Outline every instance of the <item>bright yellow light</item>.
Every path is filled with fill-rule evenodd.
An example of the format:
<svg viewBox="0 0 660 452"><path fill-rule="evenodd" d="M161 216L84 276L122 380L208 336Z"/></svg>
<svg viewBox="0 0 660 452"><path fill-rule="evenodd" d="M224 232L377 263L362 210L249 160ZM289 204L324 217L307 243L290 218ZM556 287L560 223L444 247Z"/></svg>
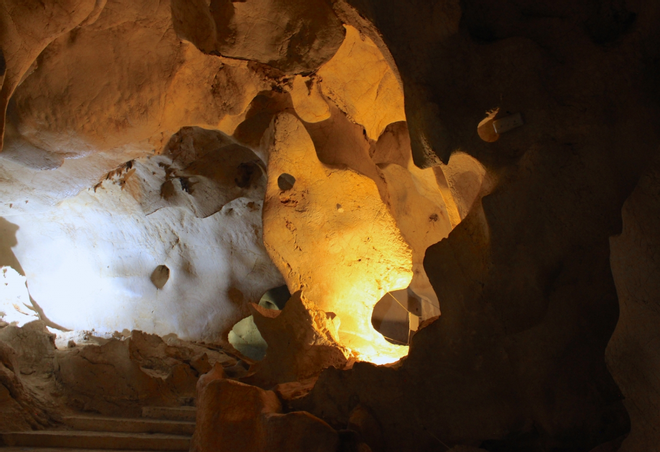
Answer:
<svg viewBox="0 0 660 452"><path fill-rule="evenodd" d="M397 361L403 357L403 356L396 358L398 357L384 356L374 356L364 359L364 361L366 361L379 365L391 364ZM404 356L407 355L408 351L408 347L407 346L405 347L406 351Z"/></svg>
<svg viewBox="0 0 660 452"><path fill-rule="evenodd" d="M407 354L408 348L391 344L372 326L371 319L374 307L386 292L408 287L412 278L412 250L401 234L388 208L381 199L377 186L370 178L349 169L330 168L319 161L312 141L303 124L291 114L283 113L276 117L269 132L272 143L269 150L268 179L263 215L264 241L267 250L284 277L291 293L301 290L306 299L313 303L314 309L334 314L338 324L336 341L361 359L373 362L393 362ZM281 174L290 174L296 182L284 189L277 184Z"/></svg>

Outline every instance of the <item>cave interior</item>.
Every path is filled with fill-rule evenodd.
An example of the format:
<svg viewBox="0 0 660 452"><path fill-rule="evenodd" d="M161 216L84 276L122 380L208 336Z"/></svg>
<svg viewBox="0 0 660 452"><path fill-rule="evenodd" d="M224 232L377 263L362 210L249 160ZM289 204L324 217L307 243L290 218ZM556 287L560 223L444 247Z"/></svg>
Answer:
<svg viewBox="0 0 660 452"><path fill-rule="evenodd" d="M655 0L5 0L0 5L0 448L12 451L157 450L204 452L647 452L660 451L660 214L660 3Z"/></svg>

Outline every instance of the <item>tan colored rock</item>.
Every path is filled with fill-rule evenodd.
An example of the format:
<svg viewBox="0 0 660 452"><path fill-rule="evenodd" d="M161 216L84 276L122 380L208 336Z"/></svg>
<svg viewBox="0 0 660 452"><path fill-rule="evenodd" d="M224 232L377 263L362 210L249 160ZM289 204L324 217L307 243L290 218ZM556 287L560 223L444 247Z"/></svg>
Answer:
<svg viewBox="0 0 660 452"><path fill-rule="evenodd" d="M413 276L410 287L423 301L419 315L424 319L439 315L441 307L424 271L423 260L427 248L433 244L447 237L453 228L445 203L438 190L434 193L426 193L419 180L418 171L433 174L433 169L411 171L395 163L382 168L383 177L387 183L390 196L390 208L403 237L413 250Z"/></svg>
<svg viewBox="0 0 660 452"><path fill-rule="evenodd" d="M459 223L476 196L480 194L481 182L484 176L484 169L470 157L462 159L473 162L471 167L467 164L459 165L460 155L447 166L449 177L443 171L445 166L420 170L412 162L408 130L404 123L394 123L387 127L378 142L370 144L364 135L362 127L351 123L341 111L331 105L329 119L306 125L306 129L310 134L320 161L331 166L344 165L372 179L377 186L381 198L388 207L402 235L413 251L413 277L410 287L422 301L422 312L416 312L423 320L440 314L439 302L423 268L422 261L427 247L447 237L450 231ZM456 180L467 180L474 172L475 187L467 195L469 204L461 199L457 201L454 197L460 194L453 189ZM458 211L457 202L461 203L462 211ZM373 52L380 52L374 47Z"/></svg>
<svg viewBox="0 0 660 452"><path fill-rule="evenodd" d="M0 329L0 342L4 342L15 350L17 357L17 361L22 373L29 375L35 372L40 373L52 373L55 354L54 334L50 333L43 321L33 321L26 324L22 327L10 326Z"/></svg>
<svg viewBox="0 0 660 452"><path fill-rule="evenodd" d="M376 186L369 178L350 170L330 168L322 164L316 156L314 145L301 122L289 114L280 114L273 121L264 142L269 144L268 181L263 217L265 245L275 264L281 271L291 292L302 290L303 297L311 302L316 310L335 314L338 324L338 343L365 359L392 361L406 354L406 348L389 344L371 325L371 313L376 302L388 291L407 287L411 279L411 249L402 237L386 205L382 202ZM287 190L278 187L278 178L288 174L296 180L293 187Z"/></svg>
<svg viewBox="0 0 660 452"><path fill-rule="evenodd" d="M254 366L256 380L273 384L299 381L318 375L324 368L331 367L343 368L346 363L346 350L338 345L338 320L333 313L318 310L316 305L305 298L300 290L292 295L282 311L271 310L252 304L254 321L268 346L265 359Z"/></svg>
<svg viewBox="0 0 660 452"><path fill-rule="evenodd" d="M407 157L404 167L396 163L379 165L388 188L390 195L389 199L392 213L402 234L413 250L413 277L410 287L422 301L420 316L422 321L440 315L441 305L424 269L423 260L428 247L448 237L452 230L465 218L475 201L488 193L489 185L484 183L486 171L478 161L469 155L458 152L453 154L448 165L441 164L432 168L420 169L412 161L408 136L406 128L406 135L396 140Z"/></svg>
<svg viewBox="0 0 660 452"><path fill-rule="evenodd" d="M59 36L68 32L85 21L93 22L105 5L106 1L79 0L67 0L60 2L41 2L29 0L25 1L4 1L0 7L0 48L2 48L3 72L3 78L0 91L0 151L4 135L7 105L15 90L31 69L35 68L36 59L46 46Z"/></svg>
<svg viewBox="0 0 660 452"><path fill-rule="evenodd" d="M249 149L239 145L222 132L194 127L184 127L172 136L163 151L163 156L137 160L130 163L131 169L121 169L109 174L107 178L117 180L138 202L146 215L150 214L160 209L177 206L192 211L198 218L206 218L219 212L225 205L238 198L247 198L257 201L262 198L265 187L265 176L258 157Z"/></svg>
<svg viewBox="0 0 660 452"><path fill-rule="evenodd" d="M226 375L221 364L217 362L209 371L200 376L196 386L196 392L198 397L212 381L216 380L220 380L226 378Z"/></svg>
<svg viewBox="0 0 660 452"><path fill-rule="evenodd" d="M321 91L332 101L355 123L364 126L367 136L372 140L377 140L385 128L392 123L405 120L403 91L395 72L371 38L363 35L353 26L346 25L346 38L333 58L319 69L318 74L321 79Z"/></svg>
<svg viewBox="0 0 660 452"><path fill-rule="evenodd" d="M318 77L304 77L298 74L291 83L290 93L292 102L296 113L300 119L308 123L315 123L329 119L331 115L330 109L327 102L320 89L320 85Z"/></svg>
<svg viewBox="0 0 660 452"><path fill-rule="evenodd" d="M173 25L180 37L194 43L199 48L206 53L220 54L224 56L261 62L288 73L312 72L333 55L342 43L344 31L339 20L328 3L322 0L258 0L247 2L233 2L221 0L211 2L174 0L171 8L177 19Z"/></svg>
<svg viewBox="0 0 660 452"><path fill-rule="evenodd" d="M476 200L488 194L494 185L494 176L486 174L484 166L475 158L464 152L456 152L451 155L448 164L440 164L438 168L432 168L436 176L437 185L440 187L443 198L448 206L448 210L454 209L458 216L454 221L459 222L466 217ZM410 168L411 172L421 173L430 171ZM440 168L443 174L437 174ZM443 175L445 182L441 181Z"/></svg>
<svg viewBox="0 0 660 452"><path fill-rule="evenodd" d="M364 134L363 126L356 124L345 115L333 102L329 102L330 116L327 120L310 124L304 124L313 142L319 160L330 167L346 167L371 179L376 185L383 203L388 204L389 193L386 184L378 167L371 159L372 148L370 142Z"/></svg>
<svg viewBox="0 0 660 452"><path fill-rule="evenodd" d="M322 420L306 412L281 413L282 407L275 393L232 380L225 379L220 367L201 377L198 384L196 429L192 441L191 452L217 452L260 452L264 451L283 452L333 452L337 450L339 439L337 432Z"/></svg>
<svg viewBox="0 0 660 452"><path fill-rule="evenodd" d="M0 425L3 431L20 431L44 428L52 423L42 403L40 403L22 381L17 355L13 348L0 339ZM30 369L25 369L27 373Z"/></svg>
<svg viewBox="0 0 660 452"><path fill-rule="evenodd" d="M414 180L415 196L426 198L423 203L434 204L444 211L442 215L449 217L442 220L442 224L448 221L450 230L460 223L468 213L474 202L488 193L494 183L491 176L487 177L485 168L473 157L463 152L458 151L453 154L447 164L441 163L431 168L421 169L414 164L413 160L408 127L405 121L389 125L378 140L372 150L372 160L382 168L386 168L392 164L396 164L406 169L410 174L404 177ZM431 244L438 242L429 238L422 247L414 246L415 250L422 251ZM421 233L422 237L409 240L423 240L423 236L431 231Z"/></svg>
<svg viewBox="0 0 660 452"><path fill-rule="evenodd" d="M203 54L190 43L179 41L171 27L171 13L168 3L157 4L151 3L131 16L127 12L123 18L103 14L93 26L80 28L72 42L67 36L52 43L40 57L40 66L16 91L16 125L19 132L32 143L45 150L72 157L130 145L134 158L161 149L182 126L198 126L218 129L231 134L254 96L267 85L243 61L229 60ZM54 95L60 98L56 109L47 99ZM136 22L136 15L151 16ZM72 67L78 67L77 71L68 71Z"/></svg>
<svg viewBox="0 0 660 452"><path fill-rule="evenodd" d="M337 431L322 420L308 412L300 411L283 414L269 414L265 416L267 445L265 450L281 452L337 452L340 443Z"/></svg>
<svg viewBox="0 0 660 452"><path fill-rule="evenodd" d="M266 450L266 438L264 420L265 415L280 412L281 408L280 402L274 392L261 389L255 386L247 385L236 381L219 378L209 378L208 382L200 385L197 401L197 424L191 447L191 452L233 452L237 451L254 452Z"/></svg>
<svg viewBox="0 0 660 452"><path fill-rule="evenodd" d="M301 397L309 393L314 386L317 380L316 376L304 380L278 384L272 389L282 400L287 401Z"/></svg>
<svg viewBox="0 0 660 452"><path fill-rule="evenodd" d="M91 345L56 351L57 366L56 372L69 405L79 410L95 411L108 415L139 415L142 405L170 406L178 405L181 398L193 398L199 374L195 366L199 364L198 354L186 347L167 345L160 337L135 331L125 340L111 339L101 346Z"/></svg>
<svg viewBox="0 0 660 452"><path fill-rule="evenodd" d="M430 284L422 265L422 260L427 247L445 238L467 213L469 207L480 191L485 172L482 166L470 157L462 158L460 153L450 164L422 170L413 164L408 129L405 122L399 121L388 125L375 143L366 136L362 125L357 125L335 106L330 105L330 119L305 125L314 143L319 160L325 164L333 166L346 166L370 178L376 183L382 200L389 208L403 236L413 250L413 277L410 287L423 301L422 320L441 314L438 298ZM346 65L355 64L356 55L339 52L329 64L335 62L338 67L343 67L338 58L342 57ZM454 189L457 181L469 180L476 186L466 193L460 193ZM356 91L347 94L346 101L354 105L359 105L360 94ZM387 63L379 48L374 47L370 50L379 56L381 63ZM403 96L399 85L390 88ZM471 159L472 165L456 163ZM464 183L459 185L460 189L467 188ZM457 204L462 204L460 213ZM470 198L463 202L463 197Z"/></svg>
<svg viewBox="0 0 660 452"><path fill-rule="evenodd" d="M459 211L450 184L457 178L467 179L473 170L480 171L474 179L480 184L485 170L476 162L473 168L467 165L453 169L458 158L451 162L453 171L450 180L444 172L446 165L423 170L413 165L408 130L404 122L391 123L385 130L375 144L364 136L363 127L348 120L344 113L332 105L330 109L331 115L328 120L305 125L314 143L319 160L329 166L345 166L372 179L377 186L382 200L389 208L401 233L413 250L413 277L410 287L423 301L422 319L430 318L441 314L438 298L430 284L422 265L422 260L427 247L445 238L461 220L461 211L465 216L466 210ZM481 186L477 185L475 195L469 199L471 203L479 192ZM464 176L463 171L470 172Z"/></svg>

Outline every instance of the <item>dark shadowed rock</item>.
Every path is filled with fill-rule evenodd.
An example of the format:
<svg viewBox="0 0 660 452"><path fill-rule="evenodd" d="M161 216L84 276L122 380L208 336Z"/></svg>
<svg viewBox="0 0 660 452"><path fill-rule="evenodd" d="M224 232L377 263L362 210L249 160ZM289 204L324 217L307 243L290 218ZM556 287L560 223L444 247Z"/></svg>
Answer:
<svg viewBox="0 0 660 452"><path fill-rule="evenodd" d="M197 407L197 424L191 450L195 452L226 451L258 452L263 451L286 452L335 452L339 445L338 433L324 421L306 412L281 413L282 406L275 392L261 389L257 387L224 378L224 373L216 367L213 371L203 376L198 384Z"/></svg>
<svg viewBox="0 0 660 452"><path fill-rule="evenodd" d="M266 440L264 416L268 414L277 413L281 410L281 405L275 393L235 381L220 378L216 375L207 379L199 388L197 403L197 425L190 451L199 452L208 452L213 451L224 452L243 451L248 452L266 450Z"/></svg>
<svg viewBox="0 0 660 452"><path fill-rule="evenodd" d="M331 366L342 367L346 364L346 357L340 346L332 340L332 335L327 331L332 331L333 326L331 317L325 312L313 310L313 305L302 297L301 292L295 292L281 311L266 309L254 304L251 305L255 323L268 345L267 356L253 367L255 373L251 380L265 386L302 380L318 375L323 369Z"/></svg>
<svg viewBox="0 0 660 452"><path fill-rule="evenodd" d="M191 42L204 52L229 57L252 60L267 64L286 73L312 72L332 57L343 41L345 30L326 0L305 1L261 0L246 2L231 2L227 0L215 0L211 2L175 0L172 4L172 12L175 17L174 26L178 36Z"/></svg>

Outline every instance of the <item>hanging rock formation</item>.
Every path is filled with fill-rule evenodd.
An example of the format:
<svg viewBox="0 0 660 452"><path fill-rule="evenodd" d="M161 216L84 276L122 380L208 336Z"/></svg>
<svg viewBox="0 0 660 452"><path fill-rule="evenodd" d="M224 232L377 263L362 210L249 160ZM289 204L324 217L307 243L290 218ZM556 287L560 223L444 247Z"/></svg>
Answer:
<svg viewBox="0 0 660 452"><path fill-rule="evenodd" d="M396 359L404 355L406 350L398 350L374 330L370 320L374 305L387 291L405 288L411 281L411 250L400 234L387 207L381 200L376 186L370 179L351 170L332 169L325 166L317 159L313 143L301 122L291 115L283 114L276 117L264 139L272 143L268 149L268 183L264 208L264 241L272 258L287 282L290 292L301 290L303 295L317 309L336 317L337 332L339 343L369 360L382 358ZM284 175L290 175L293 182L290 186L282 187L278 180Z"/></svg>

